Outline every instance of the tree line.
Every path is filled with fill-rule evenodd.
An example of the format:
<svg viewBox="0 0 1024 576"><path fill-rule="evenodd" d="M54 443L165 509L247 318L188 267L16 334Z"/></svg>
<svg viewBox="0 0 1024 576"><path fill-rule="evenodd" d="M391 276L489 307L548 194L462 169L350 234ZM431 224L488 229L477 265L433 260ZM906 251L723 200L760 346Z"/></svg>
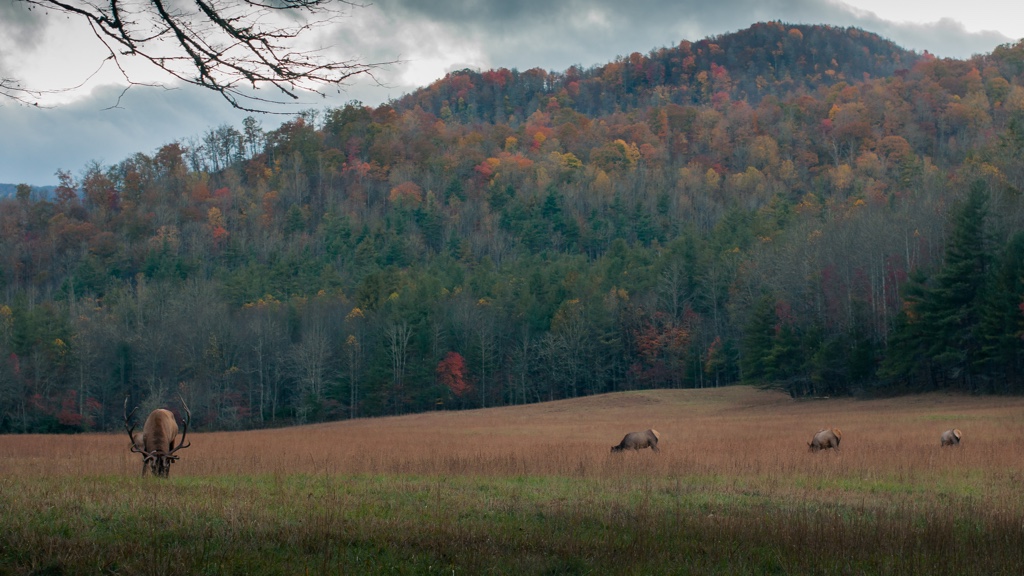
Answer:
<svg viewBox="0 0 1024 576"><path fill-rule="evenodd" d="M783 388L795 396L892 393L944 389L986 393L1024 392L1024 165L1024 43L964 61L903 56L890 74L849 76L845 63L850 41L870 36L836 28L787 28L771 24L786 40L774 48L771 78L709 59L707 98L659 77L665 98L639 97L629 82L608 83L607 67L582 72L580 85L543 81L530 93L511 89L519 73L450 76L419 93L373 108L355 102L340 108L307 111L269 131L253 118L105 166L94 162L75 173L60 170L53 194L41 198L26 186L0 206L0 432L97 430L119 428L126 393L147 411L182 394L201 429L258 427L421 411L524 403L641 388L719 386L743 382ZM490 118L461 113L503 78L508 113ZM602 78L608 111L574 100L588 78ZM792 82L808 42L823 80ZM430 110L424 95L443 92L460 82L462 104L444 97ZM882 51L865 61L886 63L893 53ZM722 37L710 44L736 47L738 39ZM762 87L757 99L749 97L748 84Z"/></svg>

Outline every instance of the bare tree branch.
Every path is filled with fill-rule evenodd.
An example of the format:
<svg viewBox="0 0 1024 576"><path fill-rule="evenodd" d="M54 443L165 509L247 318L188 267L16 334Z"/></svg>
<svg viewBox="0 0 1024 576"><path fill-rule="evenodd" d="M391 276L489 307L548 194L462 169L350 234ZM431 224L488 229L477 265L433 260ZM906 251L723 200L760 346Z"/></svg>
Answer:
<svg viewBox="0 0 1024 576"><path fill-rule="evenodd" d="M42 92L34 91L23 88L17 80L12 78L0 77L0 97L8 98L27 105L39 106L38 101L42 96Z"/></svg>
<svg viewBox="0 0 1024 576"><path fill-rule="evenodd" d="M275 105L298 101L302 92L324 96L324 88L338 87L359 74L374 78L374 70L394 62L367 63L356 60L336 61L328 57L324 49L303 49L298 46L300 38L337 22L345 13L345 9L363 7L346 0L109 0L105 3L88 0L14 0L86 21L109 54L104 62L112 61L130 87L142 84L133 80L122 64L128 59L141 59L163 70L179 81L216 91L237 109L255 112L266 112L259 105ZM0 78L0 96L35 105L45 93L72 90L34 91L23 88L16 79ZM252 91L272 87L278 96L267 98L255 95Z"/></svg>
<svg viewBox="0 0 1024 576"><path fill-rule="evenodd" d="M98 74L106 61L106 59L98 68L77 85L59 89L43 90L35 90L22 87L20 82L17 79L0 77L0 98L8 98L24 104L41 108L49 108L49 106L40 105L39 101L44 95L55 94L76 90L84 86L87 82ZM123 91L121 95L123 98Z"/></svg>

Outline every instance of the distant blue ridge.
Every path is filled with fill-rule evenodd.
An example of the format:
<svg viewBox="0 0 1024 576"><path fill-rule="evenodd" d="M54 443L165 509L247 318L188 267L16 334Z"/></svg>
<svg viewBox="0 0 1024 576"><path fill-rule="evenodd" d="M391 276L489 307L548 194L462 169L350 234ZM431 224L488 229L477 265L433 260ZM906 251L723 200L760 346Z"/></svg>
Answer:
<svg viewBox="0 0 1024 576"><path fill-rule="evenodd" d="M31 198L34 200L40 200L45 199L47 200L52 199L56 186L51 185L45 186L32 186L32 194ZM16 194L17 184L12 184L0 183L0 198L14 198Z"/></svg>

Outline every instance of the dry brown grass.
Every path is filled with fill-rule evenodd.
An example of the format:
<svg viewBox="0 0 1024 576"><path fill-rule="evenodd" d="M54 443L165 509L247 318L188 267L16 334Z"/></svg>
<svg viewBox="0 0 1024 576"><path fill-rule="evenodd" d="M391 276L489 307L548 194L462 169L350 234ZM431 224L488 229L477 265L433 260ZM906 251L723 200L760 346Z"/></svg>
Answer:
<svg viewBox="0 0 1024 576"><path fill-rule="evenodd" d="M978 397L936 394L867 401L848 399L795 401L780 393L740 387L706 390L663 390L620 393L534 405L456 412L441 412L248 432L189 433L192 447L181 452L181 460L172 467L172 476L204 476L250 474L376 474L613 477L640 472L649 477L712 476L767 479L822 475L862 479L889 478L908 483L959 475L1018 480L1024 464L1024 398ZM0 474L12 476L138 474L141 469L140 456L129 453L127 437L122 433L67 436L33 435L0 436ZM608 453L626 432L652 427L661 433L661 453ZM808 454L807 443L817 429L834 426L843 429L842 451ZM939 434L952 426L965 432L961 447L939 449Z"/></svg>
<svg viewBox="0 0 1024 576"><path fill-rule="evenodd" d="M1024 501L1019 497L1024 471L1024 398L983 398L935 394L869 401L846 399L796 401L776 392L731 386L723 389L629 392L538 405L403 416L251 432L188 434L192 443L172 469L171 481L138 480L142 458L129 452L126 434L0 436L0 504L7 508L8 532L0 537L0 574L49 571L171 574L220 573L216 566L246 573L297 573L296 562L317 573L596 573L842 573L1015 574L1024 560ZM660 452L609 453L626 432L652 427L661 432ZM810 453L806 445L818 428L842 428L842 450ZM954 426L965 433L961 447L939 448L939 435ZM130 535L141 534L160 546L142 546ZM818 542L842 542L841 546L817 549Z"/></svg>

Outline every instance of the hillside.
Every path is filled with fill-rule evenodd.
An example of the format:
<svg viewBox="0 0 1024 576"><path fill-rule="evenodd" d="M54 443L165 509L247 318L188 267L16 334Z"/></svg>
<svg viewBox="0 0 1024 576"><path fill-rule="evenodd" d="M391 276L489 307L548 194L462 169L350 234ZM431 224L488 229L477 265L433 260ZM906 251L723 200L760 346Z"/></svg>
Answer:
<svg viewBox="0 0 1024 576"><path fill-rule="evenodd" d="M185 398L203 429L248 429L372 416L533 403L631 390L709 388L741 383L769 385L792 397L889 395L938 390L979 394L1020 394L1024 389L1024 42L964 61L914 55L861 30L765 23L744 31L633 56L590 70L459 73L392 104L308 111L270 130L253 120L211 128L190 146L177 141L108 166L91 165L77 176L63 171L51 198L0 199L0 432L119 430L126 393L145 410Z"/></svg>
<svg viewBox="0 0 1024 576"><path fill-rule="evenodd" d="M872 33L858 29L816 25L788 25L778 22L757 23L748 29L695 42L683 41L676 47L653 50L646 55L636 52L605 65L585 70L575 67L563 72L547 72L536 68L524 71L502 69L478 72L467 70L458 71L391 104L399 111L419 108L445 119L502 123L511 118L526 118L536 111L546 111L554 103L590 117L666 104L689 105L709 104L714 99L742 100L755 107L767 95L782 98L797 92L813 92L842 83L853 83L873 78L884 78L910 70L922 57Z"/></svg>

